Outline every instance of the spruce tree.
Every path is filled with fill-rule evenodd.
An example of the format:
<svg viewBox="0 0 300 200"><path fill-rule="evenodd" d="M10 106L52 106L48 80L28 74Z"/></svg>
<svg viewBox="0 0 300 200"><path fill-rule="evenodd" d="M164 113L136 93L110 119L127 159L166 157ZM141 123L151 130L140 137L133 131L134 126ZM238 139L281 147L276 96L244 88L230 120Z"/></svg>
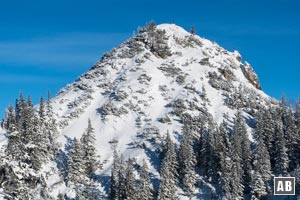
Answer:
<svg viewBox="0 0 300 200"><path fill-rule="evenodd" d="M119 196L119 175L120 163L120 159L116 151L116 149L114 149L114 158L112 167L111 172L110 188L109 193L109 199L112 200L117 200Z"/></svg>
<svg viewBox="0 0 300 200"><path fill-rule="evenodd" d="M127 194L126 191L127 188L126 187L127 184L126 179L126 164L124 158L124 157L122 154L120 158L120 163L118 173L118 189L117 187L118 193L118 198L119 200L126 199Z"/></svg>
<svg viewBox="0 0 300 200"><path fill-rule="evenodd" d="M68 163L68 178L67 178L69 186L71 184L77 185L76 184L84 183L84 167L82 151L81 145L79 141L75 138L74 138L71 152L70 153Z"/></svg>
<svg viewBox="0 0 300 200"><path fill-rule="evenodd" d="M88 121L88 126L84 134L83 134L81 138L81 142L83 154L83 160L85 168L85 172L88 177L91 178L92 178L97 166L96 152L95 143L96 139L94 133L94 129L92 126L90 118Z"/></svg>
<svg viewBox="0 0 300 200"><path fill-rule="evenodd" d="M48 91L48 98L45 104L45 124L44 122L45 129L45 133L47 136L48 137L50 146L48 146L49 150L51 151L53 155L57 152L59 145L57 142L58 135L57 124L55 117L54 119L53 109L51 103L50 91L49 93ZM53 157L54 159L54 156Z"/></svg>
<svg viewBox="0 0 300 200"><path fill-rule="evenodd" d="M251 184L252 190L251 195L252 193L252 199L260 199L266 195L268 191L267 188L269 182L271 178L271 166L269 153L261 136L256 134L256 141L255 148L253 154L253 162L254 170L253 179Z"/></svg>
<svg viewBox="0 0 300 200"><path fill-rule="evenodd" d="M216 125L213 121L213 119L209 119L208 122L207 127L203 129L202 134L200 140L200 159L201 161L200 166L204 169L204 173L210 182L217 182L218 176L218 172L217 174L218 168L218 163L217 152L215 151L216 145L216 137L219 133L218 134L218 129Z"/></svg>
<svg viewBox="0 0 300 200"><path fill-rule="evenodd" d="M245 194L249 194L251 190L250 186L251 180L251 171L252 169L251 164L250 143L247 132L246 126L241 113L242 112L238 111L234 122L233 131L233 142L235 150L237 154L238 158L236 158L236 162L240 162L240 163L242 170L243 171L239 172L242 178L242 183L244 186L244 192Z"/></svg>
<svg viewBox="0 0 300 200"><path fill-rule="evenodd" d="M300 136L298 134L297 127L295 123L295 117L293 111L289 108L285 106L284 106L280 109L282 109L282 117L284 136L285 136L287 152L289 160L290 160L289 165L289 171L296 169L299 162L299 156L300 156L298 151L299 147Z"/></svg>
<svg viewBox="0 0 300 200"><path fill-rule="evenodd" d="M177 170L178 165L176 155L175 148L174 144L171 139L169 134L168 132L165 144L166 145L166 149L164 158L162 164L161 171L160 176L161 174L161 179L158 194L158 200L173 200L177 198L176 192L177 180L178 175Z"/></svg>
<svg viewBox="0 0 300 200"><path fill-rule="evenodd" d="M297 130L296 129L297 133L297 134L299 138L297 142L297 147L295 148L297 152L298 156L299 154L298 161L298 165L300 165L300 157L299 159L300 155L300 99L296 105L295 118L295 123Z"/></svg>
<svg viewBox="0 0 300 200"><path fill-rule="evenodd" d="M286 142L283 131L281 123L277 123L275 129L275 144L274 146L275 150L275 155L274 159L275 161L274 170L277 175L286 175L289 164L289 163L286 146Z"/></svg>
<svg viewBox="0 0 300 200"><path fill-rule="evenodd" d="M171 168L170 168L167 160L164 160L162 164L161 171L161 177L160 184L158 192L158 200L175 200L176 198L176 187L175 182L173 179L172 181L173 175Z"/></svg>
<svg viewBox="0 0 300 200"><path fill-rule="evenodd" d="M240 111L239 110L234 121L234 124L232 132L233 156L233 164L232 162L233 173L232 192L232 197L236 199L241 199L243 195L243 193L245 189L245 185L244 185L246 180L245 178L248 172L246 170L245 166L249 166L244 163L249 161L247 157L243 160L246 153L244 152L245 150L242 144L243 139L243 135L247 133L246 130ZM249 147L244 147L247 148Z"/></svg>
<svg viewBox="0 0 300 200"><path fill-rule="evenodd" d="M300 126L300 101L299 99L297 103L296 103L295 118L295 123L299 134Z"/></svg>
<svg viewBox="0 0 300 200"><path fill-rule="evenodd" d="M142 166L141 168L140 177L139 192L138 199L141 200L152 200L153 198L151 183L151 182L148 171L148 167L145 161L144 161Z"/></svg>
<svg viewBox="0 0 300 200"><path fill-rule="evenodd" d="M232 149L228 133L227 126L226 122L223 121L220 125L219 127L219 131L220 139L217 145L217 151L219 159L219 163L221 174L219 182L220 185L222 190L222 196L226 199L232 199L231 197L233 181L232 172L233 161L232 160Z"/></svg>
<svg viewBox="0 0 300 200"><path fill-rule="evenodd" d="M45 105L43 97L41 95L40 99L39 106L38 114L39 112L39 118L42 125L45 121L45 113L46 115L45 110Z"/></svg>
<svg viewBox="0 0 300 200"><path fill-rule="evenodd" d="M195 189L195 185L197 177L195 170L196 160L196 156L195 156L192 144L192 137L190 133L184 132L183 135L183 140L180 146L179 153L179 160L181 161L179 166L180 172L180 179L183 189L190 198L194 195Z"/></svg>
<svg viewBox="0 0 300 200"><path fill-rule="evenodd" d="M16 115L14 107L11 105L9 105L9 106L6 110L4 119L2 123L2 127L7 130L9 130L13 128L14 130L16 126Z"/></svg>
<svg viewBox="0 0 300 200"><path fill-rule="evenodd" d="M54 152L51 152L52 145L50 141L47 133L49 130L47 126L47 123L45 115L45 107L43 98L41 96L40 101L38 113L38 116L35 116L33 122L35 127L35 135L32 141L33 141L36 147L35 151L36 151L40 158L40 159L44 161L50 158L54 157L55 156L51 154Z"/></svg>
<svg viewBox="0 0 300 200"><path fill-rule="evenodd" d="M243 194L244 188L242 176L242 172L241 159L239 158L239 154L235 151L237 150L233 150L234 152L233 151L232 174L232 178L231 185L232 191L231 195L232 199L238 199L236 200L243 199Z"/></svg>
<svg viewBox="0 0 300 200"><path fill-rule="evenodd" d="M271 159L271 164L274 163L273 159L275 154L274 149L275 128L275 122L278 117L275 109L270 108L267 110L268 109L263 109L257 112L255 115L256 126L255 127L255 134L264 142Z"/></svg>
<svg viewBox="0 0 300 200"><path fill-rule="evenodd" d="M135 178L133 165L131 160L130 159L127 161L126 174L126 185L125 194L126 198L124 199L137 200L137 192L135 182Z"/></svg>
<svg viewBox="0 0 300 200"><path fill-rule="evenodd" d="M21 121L20 123L21 117L22 115L24 110L25 110L26 105L25 104L25 100L22 93L20 93L19 97L20 98L16 100L16 122L20 125L21 125Z"/></svg>

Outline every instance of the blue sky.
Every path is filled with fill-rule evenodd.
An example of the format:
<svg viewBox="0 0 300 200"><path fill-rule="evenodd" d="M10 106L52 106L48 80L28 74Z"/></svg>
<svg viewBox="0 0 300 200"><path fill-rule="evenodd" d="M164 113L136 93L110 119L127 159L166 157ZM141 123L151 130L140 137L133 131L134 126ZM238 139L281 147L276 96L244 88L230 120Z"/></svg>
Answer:
<svg viewBox="0 0 300 200"><path fill-rule="evenodd" d="M147 0L137 1L111 0L107 1L93 0L80 1L74 0L60 0L44 1L36 0L18 1L1 1L0 15L0 117L9 103L13 103L21 90L26 95L30 94L36 103L41 95L46 96L48 89L54 95L61 88L74 80L82 73L88 70L103 54L131 36L138 26L143 26L146 22L153 20L157 23L175 23L189 30L191 26L195 26L197 33L201 36L217 42L228 50L238 50L242 55L244 59L251 63L258 74L264 91L278 99L284 92L289 99L296 99L300 97L299 77L300 69L299 49L300 45L300 4L298 0L250 0L225 0L187 0L183 1Z"/></svg>

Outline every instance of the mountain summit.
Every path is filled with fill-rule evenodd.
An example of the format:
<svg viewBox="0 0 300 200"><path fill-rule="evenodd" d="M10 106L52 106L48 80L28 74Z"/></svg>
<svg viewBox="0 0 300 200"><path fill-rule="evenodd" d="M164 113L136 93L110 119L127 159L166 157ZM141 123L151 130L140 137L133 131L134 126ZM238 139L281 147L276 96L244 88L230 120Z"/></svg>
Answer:
<svg viewBox="0 0 300 200"><path fill-rule="evenodd" d="M267 101L271 103L272 99L262 92L258 78L253 69L247 62L242 63L242 57L237 51L229 52L215 43L188 32L182 28L173 24L163 24L156 26L149 25L145 28L140 30L140 34L131 38L116 48L107 53L87 72L81 76L73 83L60 91L53 101L54 111L57 116L62 134L73 138L84 131L88 117L93 121L97 134L97 147L103 159L111 160L112 154L109 141L119 140L118 149L126 155L140 159L146 159L144 148L137 148L143 144L149 147L153 146L148 142L164 136L167 132L180 134L182 126L182 117L187 116L192 118L203 115L209 115L219 123L226 119L230 121L239 108L244 110L244 115L250 117L257 105L263 106ZM148 139L141 139L140 135L147 134Z"/></svg>

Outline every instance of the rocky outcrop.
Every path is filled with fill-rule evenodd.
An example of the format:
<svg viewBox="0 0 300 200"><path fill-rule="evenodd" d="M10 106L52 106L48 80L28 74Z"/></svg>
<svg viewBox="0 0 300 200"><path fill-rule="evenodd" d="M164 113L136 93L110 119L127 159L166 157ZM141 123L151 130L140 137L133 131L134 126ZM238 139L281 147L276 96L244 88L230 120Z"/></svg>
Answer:
<svg viewBox="0 0 300 200"><path fill-rule="evenodd" d="M258 89L260 90L262 89L257 75L250 64L246 62L245 63L241 65L241 68L245 77L249 80L250 83Z"/></svg>

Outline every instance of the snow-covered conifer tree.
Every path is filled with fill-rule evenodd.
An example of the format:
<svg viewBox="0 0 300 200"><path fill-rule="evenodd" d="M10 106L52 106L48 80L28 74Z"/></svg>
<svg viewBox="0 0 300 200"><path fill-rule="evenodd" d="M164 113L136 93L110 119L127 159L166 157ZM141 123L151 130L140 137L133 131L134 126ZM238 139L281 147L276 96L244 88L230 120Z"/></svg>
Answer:
<svg viewBox="0 0 300 200"><path fill-rule="evenodd" d="M96 169L97 165L96 152L95 143L96 139L94 133L94 129L92 126L90 118L88 121L88 126L86 130L82 136L80 140L81 140L82 149L83 153L83 160L85 168L85 172L87 176L91 178Z"/></svg>
<svg viewBox="0 0 300 200"><path fill-rule="evenodd" d="M158 193L158 200L164 200L168 199L169 200L173 200L177 198L176 192L177 180L178 175L177 170L178 165L177 160L174 143L172 141L169 134L167 134L166 142L165 143L166 149L164 158L162 164L161 171L160 176L161 174L161 180Z"/></svg>
<svg viewBox="0 0 300 200"><path fill-rule="evenodd" d="M252 198L253 199L260 199L267 194L267 189L268 181L270 181L271 177L271 166L269 153L267 148L263 140L263 137L258 134L256 134L256 142L255 147L253 153L253 167L254 165L253 171L254 169L253 177L251 185L252 191L251 190Z"/></svg>
<svg viewBox="0 0 300 200"><path fill-rule="evenodd" d="M109 194L109 199L112 200L117 200L119 196L119 173L120 163L120 159L116 151L116 149L114 149L114 158L111 171L110 187Z"/></svg>
<svg viewBox="0 0 300 200"><path fill-rule="evenodd" d="M152 188L150 179L148 169L148 167L145 161L144 160L142 167L141 166L140 179L139 188L138 193L139 191L138 199L141 200L151 200L153 199Z"/></svg>
<svg viewBox="0 0 300 200"><path fill-rule="evenodd" d="M289 162L287 153L286 142L283 131L281 123L279 122L280 123L276 124L275 131L275 147L274 145L275 151L275 155L274 159L275 161L274 170L276 174L280 175L284 175L288 172L287 171L289 164Z"/></svg>
<svg viewBox="0 0 300 200"><path fill-rule="evenodd" d="M220 124L219 129L220 141L217 141L217 146L216 146L219 159L220 172L221 172L219 184L220 184L222 191L222 196L227 199L231 199L232 183L233 183L232 172L232 167L233 163L232 158L232 150L227 129L227 125L224 121Z"/></svg>
<svg viewBox="0 0 300 200"><path fill-rule="evenodd" d="M251 190L250 186L252 186L248 183L251 183L251 172L252 168L251 163L250 142L248 138L246 126L241 113L242 112L238 111L234 122L233 131L233 142L235 150L238 156L236 159L237 162L241 161L240 162L242 170L240 173L242 173L241 175L242 179L242 183L244 186L244 192L245 194L249 194Z"/></svg>
<svg viewBox="0 0 300 200"><path fill-rule="evenodd" d="M75 138L74 138L71 152L70 153L68 163L68 176L67 181L68 179L68 184L75 184L83 183L84 181L84 167L82 151L81 145L79 141Z"/></svg>
<svg viewBox="0 0 300 200"><path fill-rule="evenodd" d="M193 149L192 142L192 137L190 133L184 132L183 135L183 140L180 146L179 153L179 160L181 161L179 165L180 175L179 173L181 183L183 188L183 189L190 198L194 195L195 188L195 184L197 179L196 171L195 173L196 157Z"/></svg>
<svg viewBox="0 0 300 200"><path fill-rule="evenodd" d="M135 178L133 165L131 160L130 159L127 161L126 172L126 186L125 193L126 199L137 200L138 194L137 196L136 182Z"/></svg>

